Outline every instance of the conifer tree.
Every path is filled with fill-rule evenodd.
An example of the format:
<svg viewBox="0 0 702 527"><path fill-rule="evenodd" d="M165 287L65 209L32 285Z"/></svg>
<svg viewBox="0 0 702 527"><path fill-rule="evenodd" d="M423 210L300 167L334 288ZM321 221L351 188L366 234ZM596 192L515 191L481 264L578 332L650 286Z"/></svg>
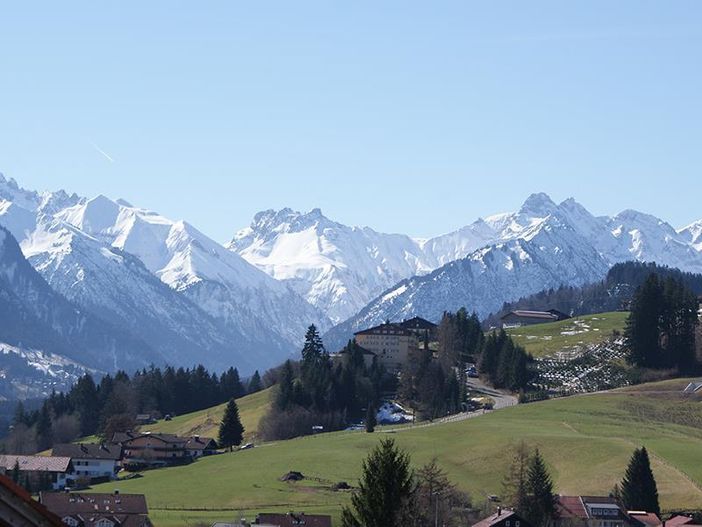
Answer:
<svg viewBox="0 0 702 527"><path fill-rule="evenodd" d="M23 402L19 401L16 406L15 411L12 422L13 425L25 424L26 425L28 421Z"/></svg>
<svg viewBox="0 0 702 527"><path fill-rule="evenodd" d="M624 505L630 510L642 510L660 515L660 507L656 482L650 464L649 456L645 447L635 449L630 461L623 480L621 484L621 495Z"/></svg>
<svg viewBox="0 0 702 527"><path fill-rule="evenodd" d="M285 410L294 403L294 374L291 361L287 360L284 364L281 370L276 393L275 405L278 410Z"/></svg>
<svg viewBox="0 0 702 527"><path fill-rule="evenodd" d="M527 496L527 481L530 458L529 446L523 440L515 447L513 458L508 472L503 481L503 494L505 504L511 506L518 512L524 514L527 508L528 499Z"/></svg>
<svg viewBox="0 0 702 527"><path fill-rule="evenodd" d="M247 392L249 394L258 392L263 389L261 378L257 369L252 376L249 382Z"/></svg>
<svg viewBox="0 0 702 527"><path fill-rule="evenodd" d="M11 477L12 481L17 484L21 483L20 482L20 469L19 462L16 460L15 464L12 470Z"/></svg>
<svg viewBox="0 0 702 527"><path fill-rule="evenodd" d="M219 430L219 445L227 448L231 451L233 446L239 446L243 440L244 428L240 419L238 407L234 398L228 402Z"/></svg>
<svg viewBox="0 0 702 527"><path fill-rule="evenodd" d="M396 447L393 439L383 439L372 451L362 465L362 473L359 483L359 490L351 497L351 507L344 507L342 511L342 527L400 527L403 508L412 497L415 490L413 471L410 466L410 459L407 453Z"/></svg>
<svg viewBox="0 0 702 527"><path fill-rule="evenodd" d="M376 412L374 405L370 401L368 404L366 416L365 425L366 432L370 433L374 432L375 426L377 425Z"/></svg>
<svg viewBox="0 0 702 527"><path fill-rule="evenodd" d="M45 401L39 413L39 416L36 425L36 440L39 451L49 448L52 444L52 421L48 403Z"/></svg>
<svg viewBox="0 0 702 527"><path fill-rule="evenodd" d="M544 527L549 525L555 514L555 501L552 481L540 452L537 448L530 460L527 475L526 485L527 497L527 501L524 513L527 519L536 527Z"/></svg>

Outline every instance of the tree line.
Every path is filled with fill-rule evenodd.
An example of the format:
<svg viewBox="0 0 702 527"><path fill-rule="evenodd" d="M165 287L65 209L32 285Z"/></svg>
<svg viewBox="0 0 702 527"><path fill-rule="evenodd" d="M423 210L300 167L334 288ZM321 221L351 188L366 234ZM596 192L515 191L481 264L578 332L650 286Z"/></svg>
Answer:
<svg viewBox="0 0 702 527"><path fill-rule="evenodd" d="M619 310L624 308L632 298L636 289L644 283L650 274L655 273L662 281L671 278L681 282L688 290L697 295L702 294L702 274L691 273L650 262L637 262L632 261L614 264L602 281L578 287L566 286L544 290L513 302L505 303L499 311L488 316L484 322L484 327L499 327L500 317L509 312L519 309L531 309L540 310L557 309L573 316Z"/></svg>
<svg viewBox="0 0 702 527"><path fill-rule="evenodd" d="M698 366L695 345L695 335L698 322L698 301L693 291L688 288L684 280L672 277L662 278L657 273L651 273L636 291L633 297L624 335L630 352L629 360L633 365L644 368L661 369L675 369L682 373L694 372Z"/></svg>
<svg viewBox="0 0 702 527"><path fill-rule="evenodd" d="M451 527L472 523L466 519L471 515L470 498L451 483L435 459L418 470L412 469L410 454L396 446L394 439L382 439L363 462L358 487L352 496L350 505L342 509L342 527L418 527L433 524ZM512 461L503 481L502 505L510 507L535 527L549 527L558 516L557 496L547 463L538 448L532 449L523 441L515 447ZM657 487L646 448L635 449L622 480L610 494L624 510L641 510L661 515Z"/></svg>
<svg viewBox="0 0 702 527"><path fill-rule="evenodd" d="M52 393L37 410L26 411L22 402L18 402L12 422L12 430L0 445L2 451L15 454L28 454L49 449L53 444L73 441L77 438L93 435L109 440L114 432L136 429L136 414L149 414L155 416L176 415L203 409L261 390L263 386L261 376L256 372L245 384L241 379L237 369L231 368L219 375L210 372L201 365L192 368L153 367L141 370L131 376L122 371L113 375L105 375L96 383L92 376L87 374L80 378L68 392Z"/></svg>
<svg viewBox="0 0 702 527"><path fill-rule="evenodd" d="M260 423L259 431L265 439L283 439L310 434L315 430L331 431L344 428L349 421L360 420L366 413L368 408L377 408L382 391L394 389L394 380L376 360L367 365L363 349L353 340L339 353L339 360L332 360L324 345L316 327L312 324L307 331L300 361L287 360L282 366L267 374L268 378L277 384L272 406Z"/></svg>

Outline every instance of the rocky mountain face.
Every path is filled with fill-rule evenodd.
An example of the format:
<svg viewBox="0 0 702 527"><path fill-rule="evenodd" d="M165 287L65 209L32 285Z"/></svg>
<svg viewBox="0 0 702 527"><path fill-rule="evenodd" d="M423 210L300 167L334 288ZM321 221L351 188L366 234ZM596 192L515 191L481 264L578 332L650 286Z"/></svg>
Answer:
<svg viewBox="0 0 702 527"><path fill-rule="evenodd" d="M390 318L419 315L435 318L444 310L465 305L481 314L488 314L506 301L553 286L574 285L601 279L608 268L615 263L630 260L651 261L693 272L702 272L702 221L679 230L650 215L628 210L611 217L596 217L571 198L557 205L545 193L530 195L517 212L498 214L480 219L451 233L423 240L401 235L382 234L367 228L349 227L328 219L317 209L305 214L286 209L258 213L249 227L236 233L229 248L272 276L289 283L311 303L329 312L332 319L342 324L332 334L350 335L349 331ZM348 320L343 318L357 310Z"/></svg>
<svg viewBox="0 0 702 527"><path fill-rule="evenodd" d="M257 213L250 226L237 232L226 247L212 240L189 223L171 220L153 211L102 196L89 199L61 191L40 193L26 190L0 175L0 221L3 252L0 262L0 293L3 299L0 332L0 378L36 371L67 378L82 371L132 370L150 363L188 365L200 362L215 370L233 365L245 373L271 366L298 352L307 326L312 322L326 332L329 349L339 346L358 329L386 320L415 316L438 319L443 311L465 306L483 316L498 309L504 303L553 286L583 284L601 279L614 263L630 260L651 261L688 271L702 272L702 220L679 230L653 216L629 210L610 217L596 217L571 198L558 204L544 194L532 194L517 211L479 219L451 233L422 240L402 234L385 234L366 227L350 227L326 218L318 208L304 214L290 209Z"/></svg>
<svg viewBox="0 0 702 527"><path fill-rule="evenodd" d="M277 364L298 350L307 326L312 322L323 328L329 327L329 319L285 284L272 278L183 221L172 221L151 211L134 207L123 201L113 201L103 196L87 199L63 192L39 193L23 190L13 181L0 180L0 221L19 241L22 253L53 291L91 315L119 329L125 335L144 343L153 353L139 355L152 362L185 365L202 363L214 369L236 366L245 374ZM114 362L106 367L108 371L118 368L133 369L134 363L120 359L119 349Z"/></svg>
<svg viewBox="0 0 702 527"><path fill-rule="evenodd" d="M405 235L379 233L369 228L350 227L328 220L318 208L304 214L287 209L277 211L269 210L257 214L249 227L237 232L228 248L271 276L288 284L311 303L321 309L336 323L355 314L377 294L391 285L406 277L428 272L436 267L436 261L428 258L416 241Z"/></svg>
<svg viewBox="0 0 702 527"><path fill-rule="evenodd" d="M68 300L53 289L25 258L18 243L9 231L0 226L0 397L33 396L48 393L51 388L61 388L87 371L111 371L118 367L134 369L165 361L164 357L144 341L133 336Z"/></svg>

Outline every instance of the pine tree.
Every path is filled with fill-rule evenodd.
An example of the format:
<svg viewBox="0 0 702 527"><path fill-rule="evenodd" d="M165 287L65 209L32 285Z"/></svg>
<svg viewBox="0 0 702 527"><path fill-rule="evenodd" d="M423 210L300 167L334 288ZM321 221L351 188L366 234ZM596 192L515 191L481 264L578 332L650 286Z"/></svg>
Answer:
<svg viewBox="0 0 702 527"><path fill-rule="evenodd" d="M625 338L630 351L630 362L640 367L658 367L661 363L660 329L663 304L663 291L656 274L650 274L643 284L637 289L632 300L630 313L627 319L625 331Z"/></svg>
<svg viewBox="0 0 702 527"><path fill-rule="evenodd" d="M555 514L555 504L553 486L552 481L540 452L537 448L530 460L528 469L526 482L527 500L524 513L526 518L536 527L541 527L549 525Z"/></svg>
<svg viewBox="0 0 702 527"><path fill-rule="evenodd" d="M362 465L362 473L359 483L359 490L351 497L351 508L344 507L342 511L342 527L400 527L403 509L414 493L415 489L413 472L410 466L410 459L407 453L397 448L393 439L383 439L372 451Z"/></svg>
<svg viewBox="0 0 702 527"><path fill-rule="evenodd" d="M15 464L12 470L11 477L12 481L17 484L21 483L20 482L20 469L19 462L16 460Z"/></svg>
<svg viewBox="0 0 702 527"><path fill-rule="evenodd" d="M47 449L52 446L52 421L48 403L45 401L39 413L39 417L36 424L36 440L39 451Z"/></svg>
<svg viewBox="0 0 702 527"><path fill-rule="evenodd" d="M374 432L375 427L377 423L376 415L376 411L374 406L370 401L368 404L365 422L365 428L366 432L370 433Z"/></svg>
<svg viewBox="0 0 702 527"><path fill-rule="evenodd" d="M24 425L28 424L28 417L25 411L25 409L22 401L19 401L16 406L14 415L13 417L12 424L16 426L20 424L24 424Z"/></svg>
<svg viewBox="0 0 702 527"><path fill-rule="evenodd" d="M249 382L247 392L249 394L258 392L263 389L261 378L257 369L252 376Z"/></svg>
<svg viewBox="0 0 702 527"><path fill-rule="evenodd" d="M291 361L287 360L282 367L277 385L276 398L274 404L278 410L285 410L294 403L294 374Z"/></svg>
<svg viewBox="0 0 702 527"><path fill-rule="evenodd" d="M518 512L524 514L527 508L527 480L530 457L530 453L528 445L523 440L515 447L513 459L508 472L503 481L503 494L505 504L511 506Z"/></svg>
<svg viewBox="0 0 702 527"><path fill-rule="evenodd" d="M231 398L228 403L219 429L219 444L224 447L232 450L232 447L240 445L243 439L244 428L240 419L238 407L234 398Z"/></svg>
<svg viewBox="0 0 702 527"><path fill-rule="evenodd" d="M660 507L656 482L650 464L649 456L645 447L635 449L630 461L623 480L621 484L621 494L624 505L630 510L642 510L660 515Z"/></svg>

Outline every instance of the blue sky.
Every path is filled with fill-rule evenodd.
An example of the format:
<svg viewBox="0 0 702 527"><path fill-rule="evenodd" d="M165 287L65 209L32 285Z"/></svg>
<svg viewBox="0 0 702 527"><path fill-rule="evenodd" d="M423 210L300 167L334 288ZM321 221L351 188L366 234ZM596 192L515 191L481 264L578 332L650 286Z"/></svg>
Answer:
<svg viewBox="0 0 702 527"><path fill-rule="evenodd" d="M3 6L0 31L0 170L27 188L71 190L89 196L101 193L187 220L222 242L260 210L288 206L303 210L319 207L330 217L349 224L366 224L380 230L430 236L461 226L482 215L516 208L532 191L547 191L557 201L572 196L596 213L612 213L628 207L651 212L679 227L702 216L702 2L592 1L575 2L376 2L45 2L16 2Z"/></svg>

